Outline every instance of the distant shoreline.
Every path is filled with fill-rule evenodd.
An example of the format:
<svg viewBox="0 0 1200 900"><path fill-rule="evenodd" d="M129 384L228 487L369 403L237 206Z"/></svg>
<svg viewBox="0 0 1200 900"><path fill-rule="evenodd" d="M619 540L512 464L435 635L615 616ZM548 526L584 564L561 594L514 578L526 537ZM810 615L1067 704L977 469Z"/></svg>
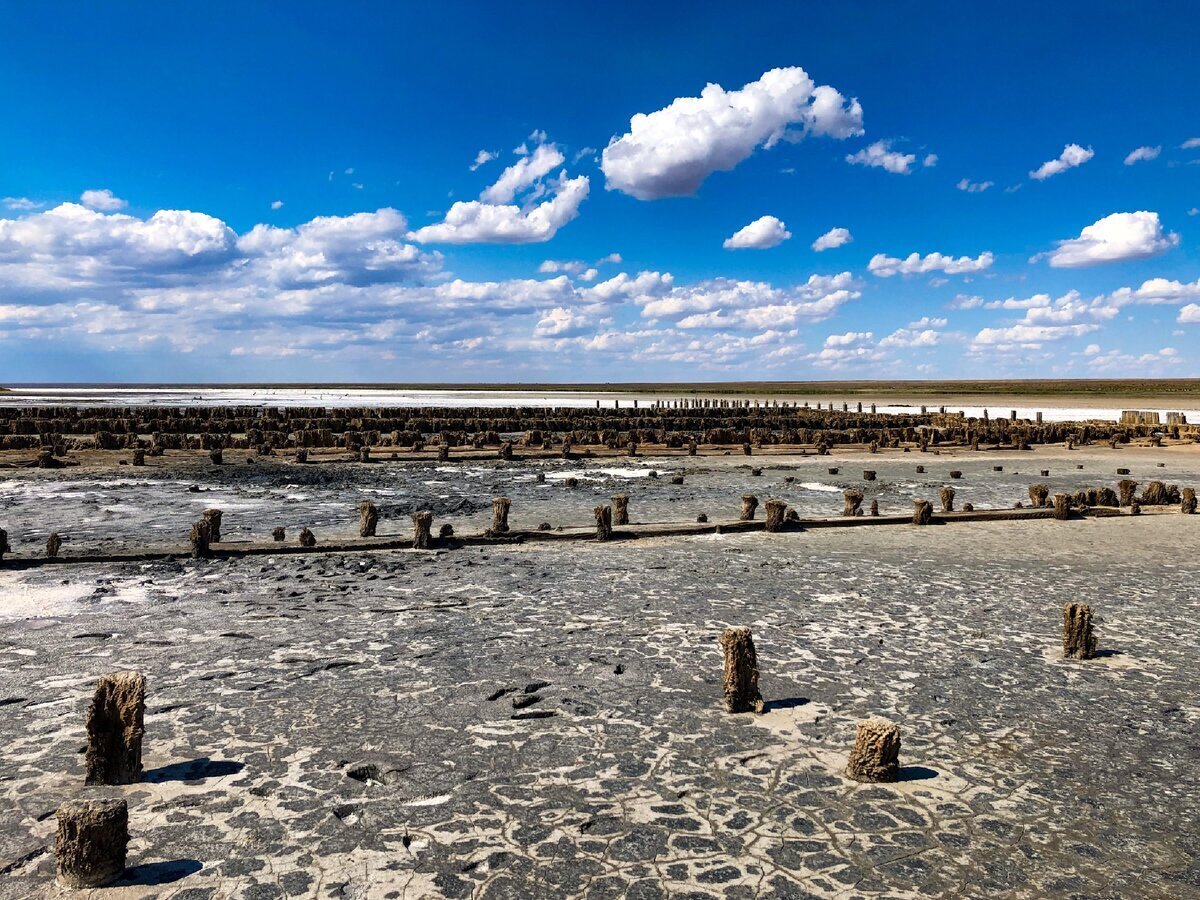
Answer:
<svg viewBox="0 0 1200 900"><path fill-rule="evenodd" d="M1200 404L1200 378L1189 379L935 380L877 381L789 381L553 383L549 382L465 383L370 382L292 383L121 383L11 383L0 387L0 394L9 394L13 388L52 390L106 389L146 389L201 390L226 389L273 390L362 390L498 392L601 393L620 395L652 394L799 397L887 400L918 403L929 401L948 406L985 397L994 402L1034 398L1070 400L1086 405L1124 400L1167 406L1187 402Z"/></svg>

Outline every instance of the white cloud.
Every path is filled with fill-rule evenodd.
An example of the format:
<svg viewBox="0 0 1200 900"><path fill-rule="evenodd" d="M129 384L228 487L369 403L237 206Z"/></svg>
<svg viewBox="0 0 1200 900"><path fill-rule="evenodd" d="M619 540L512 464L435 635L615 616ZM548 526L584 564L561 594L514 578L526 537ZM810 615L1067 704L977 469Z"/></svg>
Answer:
<svg viewBox="0 0 1200 900"><path fill-rule="evenodd" d="M973 193L982 192L987 190L994 185L994 181L972 182L964 177L958 182L956 186L958 190Z"/></svg>
<svg viewBox="0 0 1200 900"><path fill-rule="evenodd" d="M271 210L279 210L284 206L284 202L281 200L275 200L270 204Z"/></svg>
<svg viewBox="0 0 1200 900"><path fill-rule="evenodd" d="M1091 147L1085 148L1077 144L1067 144L1058 158L1045 162L1037 169L1029 172L1030 177L1036 180L1043 180L1083 164L1093 158L1094 152Z"/></svg>
<svg viewBox="0 0 1200 900"><path fill-rule="evenodd" d="M846 161L852 164L883 168L887 171L896 174L910 174L912 165L916 160L915 154L905 154L890 150L891 141L881 140L873 143L857 152L846 156Z"/></svg>
<svg viewBox="0 0 1200 900"><path fill-rule="evenodd" d="M851 242L853 239L851 232L847 229L842 227L835 227L817 238L811 245L813 250L817 252L822 252L828 249L834 249Z"/></svg>
<svg viewBox="0 0 1200 900"><path fill-rule="evenodd" d="M121 209L127 206L127 202L117 197L108 189L100 190L84 190L79 201L86 207L90 209L109 212Z"/></svg>
<svg viewBox="0 0 1200 900"><path fill-rule="evenodd" d="M1113 213L1084 228L1078 238L1061 241L1055 250L1047 254L1051 267L1073 268L1145 258L1157 255L1177 245L1180 239L1177 233L1164 233L1157 212L1139 211L1130 213Z"/></svg>
<svg viewBox="0 0 1200 900"><path fill-rule="evenodd" d="M592 320L585 314L563 307L554 307L546 312L536 324L534 332L536 336L544 337L562 335L583 330L593 324Z"/></svg>
<svg viewBox="0 0 1200 900"><path fill-rule="evenodd" d="M504 170L495 183L483 191L479 198L483 201L492 204L506 204L511 202L516 196L537 183L547 174L565 162L564 156L555 144L539 144L535 150Z"/></svg>
<svg viewBox="0 0 1200 900"><path fill-rule="evenodd" d="M897 275L924 274L935 271L942 271L949 275L973 273L984 270L993 264L995 258L991 252L985 251L976 258L965 256L956 258L935 252L923 256L914 252L903 260L877 253L868 263L868 271L879 277L891 277Z"/></svg>
<svg viewBox="0 0 1200 900"><path fill-rule="evenodd" d="M922 163L924 167L933 167L937 165L939 158L937 154L931 153L925 156Z"/></svg>
<svg viewBox="0 0 1200 900"><path fill-rule="evenodd" d="M443 222L423 227L409 234L409 239L422 243L450 243L454 244L485 243L515 244L544 242L550 240L562 226L577 218L579 207L589 193L589 179L583 175L569 180L565 175L552 184L553 197L526 211L515 205L500 205L471 201L456 201L447 213Z"/></svg>
<svg viewBox="0 0 1200 900"><path fill-rule="evenodd" d="M868 342L873 340L873 332L847 332L842 334L836 334L827 336L824 342L826 347L833 347L848 346L860 343Z"/></svg>
<svg viewBox="0 0 1200 900"><path fill-rule="evenodd" d="M1010 327L998 328L985 328L979 331L971 343L980 346L1037 346L1043 343L1081 336L1098 330L1099 326L1088 324L1064 325L1038 325L1018 324Z"/></svg>
<svg viewBox="0 0 1200 900"><path fill-rule="evenodd" d="M899 329L882 339L879 343L879 347L883 349L929 347L938 345L944 336L934 328L911 328Z"/></svg>
<svg viewBox="0 0 1200 900"><path fill-rule="evenodd" d="M1140 146L1132 151L1125 157L1124 162L1125 166L1130 166L1140 161L1149 161L1155 159L1161 154L1162 146Z"/></svg>
<svg viewBox="0 0 1200 900"><path fill-rule="evenodd" d="M2 201L3 205L9 210L25 212L42 208L46 204L23 197L4 197Z"/></svg>
<svg viewBox="0 0 1200 900"><path fill-rule="evenodd" d="M1190 303L1181 308L1176 322L1187 324L1200 324L1200 304Z"/></svg>
<svg viewBox="0 0 1200 900"><path fill-rule="evenodd" d="M724 249L767 249L775 247L792 237L783 222L775 216L765 215L740 229L723 242Z"/></svg>
<svg viewBox="0 0 1200 900"><path fill-rule="evenodd" d="M601 166L609 190L617 190L643 200L692 195L712 172L732 170L760 147L769 149L782 140L796 141L809 134L843 138L862 133L862 109L857 100L848 101L830 86L817 86L802 68L791 67L772 69L739 90L728 91L710 82L698 97L680 97L661 110L632 116L628 133L613 137L603 152Z"/></svg>
<svg viewBox="0 0 1200 900"><path fill-rule="evenodd" d="M1200 208L1196 207L1193 207L1189 209L1187 214L1190 216L1200 215Z"/></svg>
<svg viewBox="0 0 1200 900"><path fill-rule="evenodd" d="M1181 144L1181 149L1193 149L1200 148L1200 137L1197 137L1188 139Z"/></svg>
<svg viewBox="0 0 1200 900"><path fill-rule="evenodd" d="M476 155L474 161L469 167L469 171L476 171L482 166L498 157L499 153L494 151L480 150Z"/></svg>
<svg viewBox="0 0 1200 900"><path fill-rule="evenodd" d="M963 295L959 294L947 305L949 309L962 310L967 310L976 309L982 306L984 302L982 297Z"/></svg>
<svg viewBox="0 0 1200 900"><path fill-rule="evenodd" d="M925 316L918 320L909 323L907 328L915 330L944 328L948 323L948 319L941 317L933 317Z"/></svg>
<svg viewBox="0 0 1200 900"><path fill-rule="evenodd" d="M1099 354L1101 350L1100 346L1094 342L1086 346L1082 352L1086 356L1093 356Z"/></svg>
<svg viewBox="0 0 1200 900"><path fill-rule="evenodd" d="M1159 277L1146 280L1137 290L1129 288L1122 288L1115 291L1110 295L1111 302L1119 306L1131 304L1142 304L1155 305L1180 303L1186 300L1195 298L1200 299L1200 279L1191 283L1184 283Z"/></svg>

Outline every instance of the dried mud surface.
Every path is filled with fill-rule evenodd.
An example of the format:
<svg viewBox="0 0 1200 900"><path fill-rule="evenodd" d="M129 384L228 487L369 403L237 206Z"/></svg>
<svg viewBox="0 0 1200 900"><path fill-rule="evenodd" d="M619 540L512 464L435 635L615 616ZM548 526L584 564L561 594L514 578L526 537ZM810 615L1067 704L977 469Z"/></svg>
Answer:
<svg viewBox="0 0 1200 900"><path fill-rule="evenodd" d="M1158 514L1137 519L969 523L573 544L76 566L0 573L0 898L53 897L53 810L66 798L117 795L129 800L131 841L127 879L97 895L117 898L432 897L544 898L1069 897L1200 897L1195 568L1200 518ZM97 677L131 668L148 676L144 782L121 788L83 787L84 710ZM1078 487L1102 479L1041 453L1003 461L904 456L843 459L843 472L880 471L865 492L911 508L913 464L931 469L917 494L934 499L941 467L963 469L958 501L984 490L1017 499L1040 466ZM750 485L794 490L800 480L836 484L824 458L750 476L743 460L700 462L683 486L621 476L634 519L728 507L731 518ZM486 504L497 485L514 498L513 517L581 523L610 480L575 490L536 484L526 464L447 476L435 492ZM32 494L97 472L15 475L0 515L17 545L91 501ZM864 786L842 777L858 719L880 714L902 726L901 782ZM728 624L753 628L766 714L725 713L718 636ZM150 522L189 522L188 496L150 492L133 513L113 514L88 542L132 543ZM226 467L171 478L212 488L226 510L226 530L267 531L285 508L269 495L243 516L227 501L256 486L230 482ZM1100 658L1061 661L1061 606L1075 600L1096 609ZM348 533L366 476L348 475L350 486L328 488L328 528ZM1160 457L1134 459L1135 474L1193 484L1181 456ZM397 468L376 488L408 492L398 503L428 501L431 486ZM841 493L810 491L831 514L841 508ZM1097 452L1095 474L1131 462ZM315 522L312 506L295 505L295 521Z"/></svg>

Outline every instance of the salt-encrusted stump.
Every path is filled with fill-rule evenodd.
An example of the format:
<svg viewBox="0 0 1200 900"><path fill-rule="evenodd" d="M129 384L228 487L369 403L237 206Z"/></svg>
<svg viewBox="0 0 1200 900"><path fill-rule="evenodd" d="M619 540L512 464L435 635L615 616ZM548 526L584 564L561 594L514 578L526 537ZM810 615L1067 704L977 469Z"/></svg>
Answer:
<svg viewBox="0 0 1200 900"><path fill-rule="evenodd" d="M1135 500L1138 482L1130 479L1123 479L1118 482L1119 504L1123 507L1131 506Z"/></svg>
<svg viewBox="0 0 1200 900"><path fill-rule="evenodd" d="M952 470L948 473L951 479L962 479L962 472L958 470Z"/></svg>
<svg viewBox="0 0 1200 900"><path fill-rule="evenodd" d="M876 481L876 471L872 470L863 470L863 480L868 481Z"/></svg>
<svg viewBox="0 0 1200 900"><path fill-rule="evenodd" d="M764 527L766 532L779 532L783 530L786 515L787 505L784 501L778 500L767 500L765 504L765 523Z"/></svg>
<svg viewBox="0 0 1200 900"><path fill-rule="evenodd" d="M932 517L932 505L928 500L916 499L914 503L913 524L921 526L930 525Z"/></svg>
<svg viewBox="0 0 1200 900"><path fill-rule="evenodd" d="M955 491L952 487L944 486L939 490L939 496L943 512L953 512L954 508L954 503Z"/></svg>
<svg viewBox="0 0 1200 900"><path fill-rule="evenodd" d="M696 522L700 524L708 523L708 518L707 514L702 513L697 515Z"/></svg>
<svg viewBox="0 0 1200 900"><path fill-rule="evenodd" d="M311 548L316 546L316 539L314 534L309 528L305 527L300 530L298 538L300 546L306 548Z"/></svg>
<svg viewBox="0 0 1200 900"><path fill-rule="evenodd" d="M857 516L864 498L862 492L854 489L844 490L844 505L843 516L850 517Z"/></svg>
<svg viewBox="0 0 1200 900"><path fill-rule="evenodd" d="M503 460L512 460L513 456L513 446L511 441L503 441L498 452L499 458Z"/></svg>
<svg viewBox="0 0 1200 900"><path fill-rule="evenodd" d="M629 516L628 512L629 496L622 494L611 496L612 506L612 522L614 526L629 524Z"/></svg>
<svg viewBox="0 0 1200 900"><path fill-rule="evenodd" d="M880 515L879 508L878 499L872 499L870 506L870 515L873 517L877 517Z"/></svg>
<svg viewBox="0 0 1200 900"><path fill-rule="evenodd" d="M684 484L684 475L676 475L671 477L671 485L680 485Z"/></svg>
<svg viewBox="0 0 1200 900"><path fill-rule="evenodd" d="M611 506L605 505L594 507L594 513L596 524L596 541L606 541L611 537L612 525L612 510Z"/></svg>
<svg viewBox="0 0 1200 900"><path fill-rule="evenodd" d="M746 456L751 456L753 451L750 443L743 443L743 454Z"/></svg>
<svg viewBox="0 0 1200 900"><path fill-rule="evenodd" d="M205 509L202 514L202 519L209 525L209 538L210 542L215 543L221 542L221 531L223 515L222 511L218 509Z"/></svg>
<svg viewBox="0 0 1200 900"><path fill-rule="evenodd" d="M1065 494L1059 493L1054 495L1053 501L1054 511L1054 518L1058 520L1066 520L1070 518L1072 506L1072 496Z"/></svg>
<svg viewBox="0 0 1200 900"><path fill-rule="evenodd" d="M568 477L563 482L565 487L570 488L576 488L578 485L578 479L574 477Z"/></svg>
<svg viewBox="0 0 1200 900"><path fill-rule="evenodd" d="M536 476L535 482L539 484L544 484L546 481L545 472L539 471Z"/></svg>
<svg viewBox="0 0 1200 900"><path fill-rule="evenodd" d="M724 698L727 711L732 713L749 712L762 713L764 704L758 688L758 673L756 652L750 627L730 627L725 629L719 641L724 657Z"/></svg>
<svg viewBox="0 0 1200 900"><path fill-rule="evenodd" d="M1072 603L1065 606L1063 610L1063 654L1065 658L1080 659L1089 659L1095 656L1096 644L1092 621L1092 609L1088 604Z"/></svg>
<svg viewBox="0 0 1200 900"><path fill-rule="evenodd" d="M359 527L359 531L361 538L372 537L376 535L378 520L378 509L371 501L361 501L359 509L360 516Z"/></svg>
<svg viewBox="0 0 1200 900"><path fill-rule="evenodd" d="M898 781L899 763L899 754L901 746L900 728L882 717L873 717L858 722L855 744L851 752L845 774L848 778L862 782L890 783Z"/></svg>
<svg viewBox="0 0 1200 900"><path fill-rule="evenodd" d="M138 448L133 450L131 464L136 467L140 467L145 466L145 449Z"/></svg>
<svg viewBox="0 0 1200 900"><path fill-rule="evenodd" d="M62 542L60 537L57 532L52 532L48 537L46 550L47 558L56 559L61 548Z"/></svg>
<svg viewBox="0 0 1200 900"><path fill-rule="evenodd" d="M749 521L753 520L759 502L756 496L749 494L741 496L741 506L740 521Z"/></svg>
<svg viewBox="0 0 1200 900"><path fill-rule="evenodd" d="M66 888L94 888L110 884L122 876L125 870L128 836L128 808L124 799L100 799L96 800L67 800L57 809L57 833L55 843L58 882Z"/></svg>
<svg viewBox="0 0 1200 900"><path fill-rule="evenodd" d="M359 461L363 463L369 463L371 460L371 452L369 447L362 447L359 452Z"/></svg>
<svg viewBox="0 0 1200 900"><path fill-rule="evenodd" d="M973 503L967 502L963 504L962 510L965 512L973 512L974 508Z"/></svg>
<svg viewBox="0 0 1200 900"><path fill-rule="evenodd" d="M761 477L762 473L762 468L758 467L753 467L750 473L752 477Z"/></svg>
<svg viewBox="0 0 1200 900"><path fill-rule="evenodd" d="M307 463L308 459L308 450L304 448L298 448L295 452L295 461L298 463Z"/></svg>
<svg viewBox="0 0 1200 900"><path fill-rule="evenodd" d="M210 557L210 536L209 523L203 519L192 524L189 537L192 559L205 559Z"/></svg>
<svg viewBox="0 0 1200 900"><path fill-rule="evenodd" d="M272 537L275 542L283 542L286 538L286 531L284 527L280 526L273 528Z"/></svg>
<svg viewBox="0 0 1200 900"><path fill-rule="evenodd" d="M1035 484L1028 487L1028 493L1032 506L1036 508L1042 508L1046 506L1049 495L1049 486L1042 484Z"/></svg>
<svg viewBox="0 0 1200 900"><path fill-rule="evenodd" d="M221 448L213 448L210 452L210 459L213 465L221 465L223 462L223 452Z"/></svg>
<svg viewBox="0 0 1200 900"><path fill-rule="evenodd" d="M1195 514L1197 510L1197 499L1195 489L1190 487L1182 489L1181 504L1181 512L1186 515Z"/></svg>
<svg viewBox="0 0 1200 900"><path fill-rule="evenodd" d="M638 444L634 441L629 441L627 448L627 455L631 457L636 457L638 454Z"/></svg>
<svg viewBox="0 0 1200 900"><path fill-rule="evenodd" d="M828 467L827 471L829 475L837 475L840 471L838 467Z"/></svg>
<svg viewBox="0 0 1200 900"><path fill-rule="evenodd" d="M508 517L511 506L511 499L504 497L498 497L493 499L493 517L490 531L495 534L501 534L509 531Z"/></svg>
<svg viewBox="0 0 1200 900"><path fill-rule="evenodd" d="M924 465L918 465L916 468L916 474L925 474L926 470Z"/></svg>
<svg viewBox="0 0 1200 900"><path fill-rule="evenodd" d="M144 731L145 679L139 672L125 671L101 676L86 715L87 744L85 754L85 783L89 785L112 785L131 784L140 780L142 769L142 743Z"/></svg>
<svg viewBox="0 0 1200 900"><path fill-rule="evenodd" d="M446 444L441 444L438 448L438 461L445 462L449 460L449 446Z"/></svg>
<svg viewBox="0 0 1200 900"><path fill-rule="evenodd" d="M413 548L418 549L429 549L431 542L431 528L434 514L430 511L419 511L411 514L414 526Z"/></svg>
<svg viewBox="0 0 1200 900"><path fill-rule="evenodd" d="M1130 508L1130 514L1135 516L1141 514L1141 505L1136 499L1131 502Z"/></svg>
<svg viewBox="0 0 1200 900"><path fill-rule="evenodd" d="M1049 477L1050 473L1050 470L1046 469L1041 469L1040 472L1041 477Z"/></svg>

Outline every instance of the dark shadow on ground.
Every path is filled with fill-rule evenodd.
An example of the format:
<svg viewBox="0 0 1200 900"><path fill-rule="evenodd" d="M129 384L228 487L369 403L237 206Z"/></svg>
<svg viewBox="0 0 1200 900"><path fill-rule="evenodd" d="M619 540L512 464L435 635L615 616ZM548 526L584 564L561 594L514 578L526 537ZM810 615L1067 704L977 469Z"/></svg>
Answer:
<svg viewBox="0 0 1200 900"><path fill-rule="evenodd" d="M936 778L939 774L936 770L922 766L903 766L898 769L897 781L902 782L926 780Z"/></svg>
<svg viewBox="0 0 1200 900"><path fill-rule="evenodd" d="M1109 658L1121 656L1123 655L1122 651L1114 649L1099 649L1093 654L1093 658Z"/></svg>
<svg viewBox="0 0 1200 900"><path fill-rule="evenodd" d="M192 859L177 859L175 860L143 864L127 868L123 878L113 886L160 885L174 882L200 871L203 867L200 861Z"/></svg>
<svg viewBox="0 0 1200 900"><path fill-rule="evenodd" d="M791 709L807 705L811 699L804 697L796 697L765 701L763 708L764 713L773 711Z"/></svg>
<svg viewBox="0 0 1200 900"><path fill-rule="evenodd" d="M212 760L207 757L202 757L190 761L175 763L143 772L143 781L157 783L172 781L188 781L233 775L244 769L244 763L228 760Z"/></svg>

